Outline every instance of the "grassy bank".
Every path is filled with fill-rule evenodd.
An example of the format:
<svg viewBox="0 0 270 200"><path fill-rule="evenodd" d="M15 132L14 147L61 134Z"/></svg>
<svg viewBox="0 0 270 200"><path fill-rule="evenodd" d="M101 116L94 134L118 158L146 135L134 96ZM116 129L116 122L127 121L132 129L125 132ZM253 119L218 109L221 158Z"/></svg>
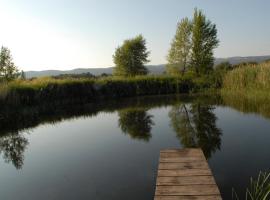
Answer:
<svg viewBox="0 0 270 200"><path fill-rule="evenodd" d="M221 93L224 100L227 104L243 112L254 113L259 113L266 117L270 118L270 108L269 104L270 98L270 61L259 64L252 64L241 66L230 71L224 76L223 83L223 87Z"/></svg>
<svg viewBox="0 0 270 200"><path fill-rule="evenodd" d="M124 78L110 77L99 79L74 79L70 78L64 79L42 78L31 80L18 80L4 84L3 82L0 87L0 104L9 105L34 105L46 102L62 101L63 102L74 102L89 101L101 99L124 97L166 94L184 93L188 93L211 87L206 78L193 78L190 76L167 76L163 75L161 76L141 76L130 78Z"/></svg>
<svg viewBox="0 0 270 200"><path fill-rule="evenodd" d="M223 80L223 89L238 92L254 92L252 91L269 92L270 90L270 62L263 62L265 63L257 64L252 64L236 68L226 74Z"/></svg>

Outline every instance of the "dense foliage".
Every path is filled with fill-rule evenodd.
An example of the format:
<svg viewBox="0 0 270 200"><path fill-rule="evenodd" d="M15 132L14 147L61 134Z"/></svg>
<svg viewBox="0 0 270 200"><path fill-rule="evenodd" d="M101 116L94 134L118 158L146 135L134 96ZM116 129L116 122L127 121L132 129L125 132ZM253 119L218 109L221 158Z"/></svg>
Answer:
<svg viewBox="0 0 270 200"><path fill-rule="evenodd" d="M206 74L213 69L214 62L213 49L217 47L219 42L217 38L217 32L216 25L211 23L202 12L203 11L195 9L194 15L193 18L192 37L192 41L191 62L191 66L196 69L194 70L199 74Z"/></svg>
<svg viewBox="0 0 270 200"><path fill-rule="evenodd" d="M147 50L146 46L146 42L142 35L140 35L132 39L126 40L124 41L123 45L117 48L114 55L113 54L113 59L116 66L115 65L114 71L114 75L121 76L128 76L143 75L147 74L147 70L144 65L145 63L149 62L148 59L149 53Z"/></svg>
<svg viewBox="0 0 270 200"><path fill-rule="evenodd" d="M214 59L213 50L217 47L219 42L217 38L217 30L215 24L212 24L210 20L208 20L201 10L195 9L193 19L184 18L177 26L177 30L167 57L168 62L167 67L167 73L172 74L179 74L180 72L184 73L187 69L191 69L195 71L199 75L203 75L208 74L213 71Z"/></svg>

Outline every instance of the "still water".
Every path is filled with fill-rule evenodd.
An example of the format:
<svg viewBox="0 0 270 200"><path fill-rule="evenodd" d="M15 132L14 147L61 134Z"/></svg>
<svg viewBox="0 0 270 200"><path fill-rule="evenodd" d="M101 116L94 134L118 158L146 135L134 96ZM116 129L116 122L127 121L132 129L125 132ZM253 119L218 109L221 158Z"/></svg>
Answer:
<svg viewBox="0 0 270 200"><path fill-rule="evenodd" d="M224 199L231 199L232 187L242 195L252 176L257 176L260 170L267 171L270 167L270 110L269 106L246 100L242 98L207 96L157 96L144 98L135 98L73 106L55 105L45 105L28 108L11 110L7 109L1 111L0 120L0 200L28 200L32 199L47 200L61 199L100 200L148 200L153 199L155 188L155 180L157 172L159 153L161 149L171 148L202 147Z"/></svg>

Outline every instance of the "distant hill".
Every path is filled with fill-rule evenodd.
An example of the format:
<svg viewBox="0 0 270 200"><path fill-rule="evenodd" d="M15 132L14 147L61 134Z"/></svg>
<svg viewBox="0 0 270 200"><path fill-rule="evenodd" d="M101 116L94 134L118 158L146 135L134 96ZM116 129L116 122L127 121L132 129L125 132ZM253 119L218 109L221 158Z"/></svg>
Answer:
<svg viewBox="0 0 270 200"><path fill-rule="evenodd" d="M63 74L75 74L90 73L97 76L102 74L104 73L108 74L112 74L113 70L113 67L109 67L107 68L79 68L71 70L53 70L35 71L27 71L25 72L26 78L40 77L47 76L55 76ZM147 67L151 75L152 74L161 74L163 73L165 69L165 65L149 65Z"/></svg>
<svg viewBox="0 0 270 200"><path fill-rule="evenodd" d="M234 65L237 64L244 62L257 62L259 63L267 60L270 59L270 55L266 55L268 56L256 56L240 57L236 57L222 58L218 58L215 60L215 64L218 64L224 62L228 62Z"/></svg>
<svg viewBox="0 0 270 200"><path fill-rule="evenodd" d="M26 71L25 73L27 78L37 77L48 76L56 76L62 74L75 74L90 73L97 76L103 74L101 73L112 74L113 68L114 67L109 67L107 68L79 68L71 70L54 70L34 71ZM218 57L215 61L215 65L216 65L222 62L229 62L234 65L234 64L238 64L242 62L262 62L266 60L270 59L270 55L268 56L259 56L239 57L219 58ZM147 67L151 75L152 74L162 74L165 70L165 64L160 64L162 65L148 65Z"/></svg>

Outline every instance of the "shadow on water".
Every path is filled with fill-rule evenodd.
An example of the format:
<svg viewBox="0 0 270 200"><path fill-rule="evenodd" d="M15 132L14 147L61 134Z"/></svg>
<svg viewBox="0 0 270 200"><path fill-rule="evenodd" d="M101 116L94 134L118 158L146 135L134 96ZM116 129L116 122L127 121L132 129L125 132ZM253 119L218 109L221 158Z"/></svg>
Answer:
<svg viewBox="0 0 270 200"><path fill-rule="evenodd" d="M149 142L152 136L151 130L154 125L153 115L149 114L149 110L153 108L170 106L170 110L168 114L172 128L180 142L184 147L201 147L208 159L218 150L222 147L221 137L223 132L217 126L217 118L214 112L215 106L219 105L224 106L229 106L242 112L251 112L260 114L267 117L270 116L270 108L266 102L259 102L251 99L239 98L236 96L211 95L189 96L159 96L134 98L111 101L107 101L78 105L62 104L61 102L52 104L45 104L33 107L13 108L3 106L0 112L0 153L7 163L11 163L18 169L22 169L24 158L24 153L29 143L24 133L42 124L54 124L66 120L72 120L81 117L91 117L95 116L100 112L118 112L118 124L123 133L128 135L133 139Z"/></svg>
<svg viewBox="0 0 270 200"><path fill-rule="evenodd" d="M145 97L133 98L111 101L107 101L78 105L66 105L61 103L47 104L31 107L19 107L13 108L7 107L3 107L0 112L0 153L7 163L11 163L18 169L22 168L24 159L24 153L29 143L24 135L24 133L42 124L55 124L65 120L72 120L81 117L91 117L95 116L100 112L109 112L107 113L118 111L118 124L124 134L128 134L132 139L141 140L147 142L152 138L151 129L154 124L153 120L153 116L148 113L149 109L153 108L176 105L180 102L187 103L199 98L195 96L154 96L152 97ZM210 98L212 103L216 102L216 97ZM204 100L206 97L201 96L199 99ZM177 136L179 133L176 128ZM209 103L209 98L207 96L208 101Z"/></svg>
<svg viewBox="0 0 270 200"><path fill-rule="evenodd" d="M85 103L80 105L64 104L62 102L58 102L51 104L43 104L38 106L28 107L9 107L2 105L2 108L0 112L0 152L5 162L13 164L17 169L22 169L24 158L24 153L29 143L24 134L26 132L30 132L31 129L43 124L55 124L65 120L73 120L82 117L94 117L100 112L105 112L109 113L118 111L119 115L119 126L125 134L129 134L132 139L137 139L147 141L149 141L151 137L151 128L153 124L152 116L147 113L147 110L151 108L165 106L173 104L178 99L174 96L162 96L160 97L144 97L110 101L97 102L93 103Z"/></svg>
<svg viewBox="0 0 270 200"><path fill-rule="evenodd" d="M24 153L29 143L24 135L25 132L30 132L30 130L42 124L55 124L65 120L72 120L81 117L94 117L100 112L113 112L118 111L118 124L123 133L128 135L133 139L149 142L152 136L151 129L154 124L153 120L153 116L148 113L148 109L161 107L172 106L172 110L170 113L172 123L181 143L186 147L195 146L202 146L208 157L219 147L221 141L217 140L214 144L214 132L217 139L220 135L217 128L215 133L215 116L211 111L210 107L206 107L205 102L215 104L219 101L219 97L215 96L210 97L208 96L154 96L152 97L143 97L126 99L111 101L107 101L78 105L62 104L61 102L52 104L47 104L31 107L3 107L0 112L0 153L7 163L12 163L18 169L22 169L24 158ZM187 104L195 100L202 103L193 104L190 108ZM210 133L205 130L209 127L212 128ZM191 120L189 124L187 123L188 117ZM183 108L187 111L188 113L183 112ZM177 114L182 111L178 116Z"/></svg>

